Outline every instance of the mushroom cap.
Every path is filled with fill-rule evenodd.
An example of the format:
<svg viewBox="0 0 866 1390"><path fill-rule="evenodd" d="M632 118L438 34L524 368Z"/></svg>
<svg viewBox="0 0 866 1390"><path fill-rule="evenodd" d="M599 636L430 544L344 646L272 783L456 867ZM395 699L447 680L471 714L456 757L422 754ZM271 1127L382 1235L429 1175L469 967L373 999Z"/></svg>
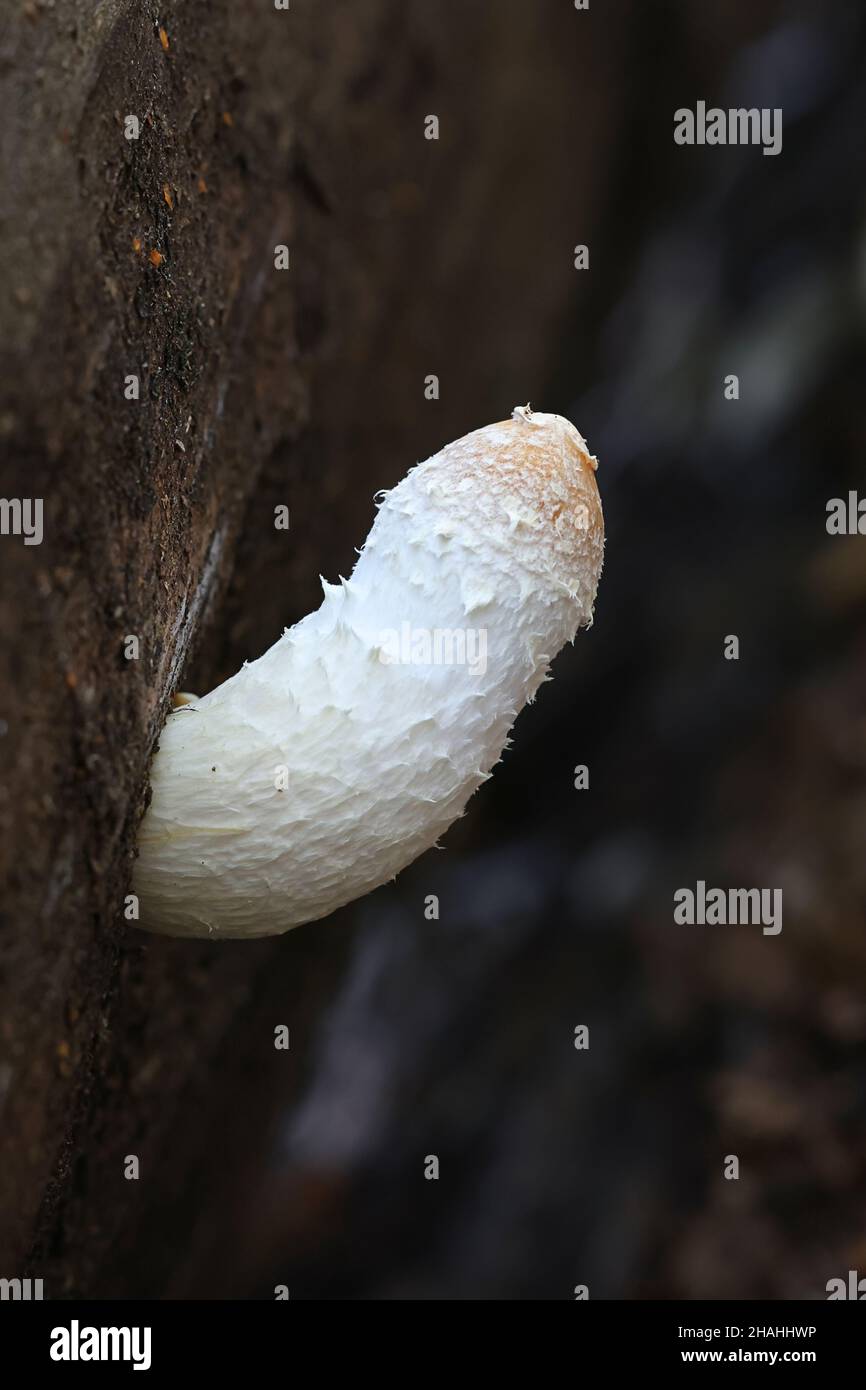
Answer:
<svg viewBox="0 0 866 1390"><path fill-rule="evenodd" d="M408 517L417 515L419 493L425 498L428 524L447 527L484 562L510 573L522 572L528 585L573 598L579 606L576 627L590 621L603 556L604 526L602 507L595 476L598 465L577 428L562 415L532 412L529 407L517 407L510 418L474 431L448 445L412 471L387 497L384 505L403 510Z"/></svg>
<svg viewBox="0 0 866 1390"><path fill-rule="evenodd" d="M143 927L178 935L238 937L277 933L324 916L391 878L438 841L499 760L519 711L532 700L557 653L591 617L603 554L603 521L592 456L571 422L523 407L509 419L472 432L412 469L384 498L350 579L325 587L324 603L216 690L169 715L152 768L152 800L142 826L135 875Z"/></svg>

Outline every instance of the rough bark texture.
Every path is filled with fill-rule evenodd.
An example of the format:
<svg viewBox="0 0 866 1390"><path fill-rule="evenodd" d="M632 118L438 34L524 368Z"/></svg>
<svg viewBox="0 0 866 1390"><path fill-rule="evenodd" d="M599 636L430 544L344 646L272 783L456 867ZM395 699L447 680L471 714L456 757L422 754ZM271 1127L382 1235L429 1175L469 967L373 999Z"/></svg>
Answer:
<svg viewBox="0 0 866 1390"><path fill-rule="evenodd" d="M557 166L551 137L575 111L574 36L530 5L408 7L394 0L291 7L83 0L73 9L27 0L1 38L4 205L1 235L3 497L44 498L44 544L2 537L0 710L5 724L0 835L3 857L0 1272L39 1271L50 1294L162 1292L179 1259L170 1237L141 1242L154 1213L192 1249L203 1138L218 1114L242 1122L250 1070L232 1063L232 1037L279 959L278 1011L303 1038L302 1019L332 992L348 940L338 926L273 942L214 947L143 938L125 919L124 903L151 750L193 648L200 656L187 685L206 687L262 648L316 601L317 573L347 572L372 516L372 494L449 438L505 413L544 379L572 285L567 247L589 235L590 194L603 166L606 91L593 77L593 45L615 43L616 27L584 45L579 99L594 111L600 140L574 152L573 176L541 219L537 210ZM135 1153L147 1180L124 1182L123 1156ZM442 140L423 140L425 114L441 115ZM441 375L442 401L424 402L426 374ZM291 507L289 535L272 526L277 502ZM274 270L274 246L290 246L291 270ZM562 278L526 272L561 256ZM140 400L125 399L125 378L140 377ZM125 139L126 116L139 118L139 139ZM282 1066L303 1070L303 1047ZM126 659L130 635L140 642L138 659Z"/></svg>

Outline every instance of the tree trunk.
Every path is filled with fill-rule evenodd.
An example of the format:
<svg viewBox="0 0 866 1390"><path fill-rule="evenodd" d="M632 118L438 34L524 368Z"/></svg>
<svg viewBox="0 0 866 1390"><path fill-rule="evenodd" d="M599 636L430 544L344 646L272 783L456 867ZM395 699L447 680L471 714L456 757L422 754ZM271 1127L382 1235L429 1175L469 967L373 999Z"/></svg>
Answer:
<svg viewBox="0 0 866 1390"><path fill-rule="evenodd" d="M241 1132L248 1092L268 1083L274 1023L289 1022L298 1033L332 993L347 948L352 916L275 941L215 945L145 937L129 919L130 872L151 754L175 688L204 689L259 653L317 600L318 574L347 573L373 516L372 494L450 438L506 414L545 381L563 317L574 305L573 243L589 240L588 210L603 167L612 98L591 61L600 39L587 30L579 90L573 81L574 16L527 4L406 6L399 0L269 7L173 0L158 9L128 0L80 0L71 19L41 0L28 0L10 21L1 46L5 85L0 132L6 198L1 228L3 498L44 501L42 544L12 533L0 536L3 900L0 1100L0 1273L44 1276L47 1295L164 1293L174 1261L169 1231L189 1241L207 1217L200 1180L215 1115ZM573 178L549 197L560 164L555 135L580 100L599 134L574 152ZM253 1077L233 1053L237 1033L258 1032L270 1057ZM519 78L542 64L547 82L524 101ZM124 1159L137 1155L141 1180L124 1181ZM424 139L426 115L439 115L440 140ZM425 378L439 376L441 399L425 400ZM290 507L290 531L274 527L277 505ZM289 270L275 268L277 246L289 248ZM285 1064L302 1076L303 1046ZM142 1238L158 1212L159 1235Z"/></svg>

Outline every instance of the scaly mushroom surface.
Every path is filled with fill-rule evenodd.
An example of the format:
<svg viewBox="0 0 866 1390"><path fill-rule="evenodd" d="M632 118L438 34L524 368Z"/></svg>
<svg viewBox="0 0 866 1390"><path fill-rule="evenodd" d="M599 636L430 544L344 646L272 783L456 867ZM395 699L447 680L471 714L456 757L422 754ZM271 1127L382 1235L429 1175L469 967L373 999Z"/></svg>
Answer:
<svg viewBox="0 0 866 1390"><path fill-rule="evenodd" d="M519 407L509 419L472 432L412 469L383 499L351 577L335 586L325 583L322 606L286 632L267 652L207 695L176 708L168 717L151 770L152 798L141 828L134 880L143 928L179 936L246 937L275 934L323 917L386 882L438 841L500 758L519 710L534 698L554 656L591 619L602 562L604 530L593 459L576 427L562 417Z"/></svg>

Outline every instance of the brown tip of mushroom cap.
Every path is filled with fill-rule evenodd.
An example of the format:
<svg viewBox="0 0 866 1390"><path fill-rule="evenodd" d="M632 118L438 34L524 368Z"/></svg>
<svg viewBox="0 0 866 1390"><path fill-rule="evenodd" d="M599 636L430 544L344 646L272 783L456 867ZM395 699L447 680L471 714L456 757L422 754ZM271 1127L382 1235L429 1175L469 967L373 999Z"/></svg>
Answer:
<svg viewBox="0 0 866 1390"><path fill-rule="evenodd" d="M530 572L554 577L571 590L582 588L587 576L599 567L604 535L603 515L595 477L597 463L576 427L563 416L532 412L529 406L518 407L510 418L475 431L448 445L423 467L435 468L437 493L449 512L459 511L493 547L506 549L512 561Z"/></svg>

